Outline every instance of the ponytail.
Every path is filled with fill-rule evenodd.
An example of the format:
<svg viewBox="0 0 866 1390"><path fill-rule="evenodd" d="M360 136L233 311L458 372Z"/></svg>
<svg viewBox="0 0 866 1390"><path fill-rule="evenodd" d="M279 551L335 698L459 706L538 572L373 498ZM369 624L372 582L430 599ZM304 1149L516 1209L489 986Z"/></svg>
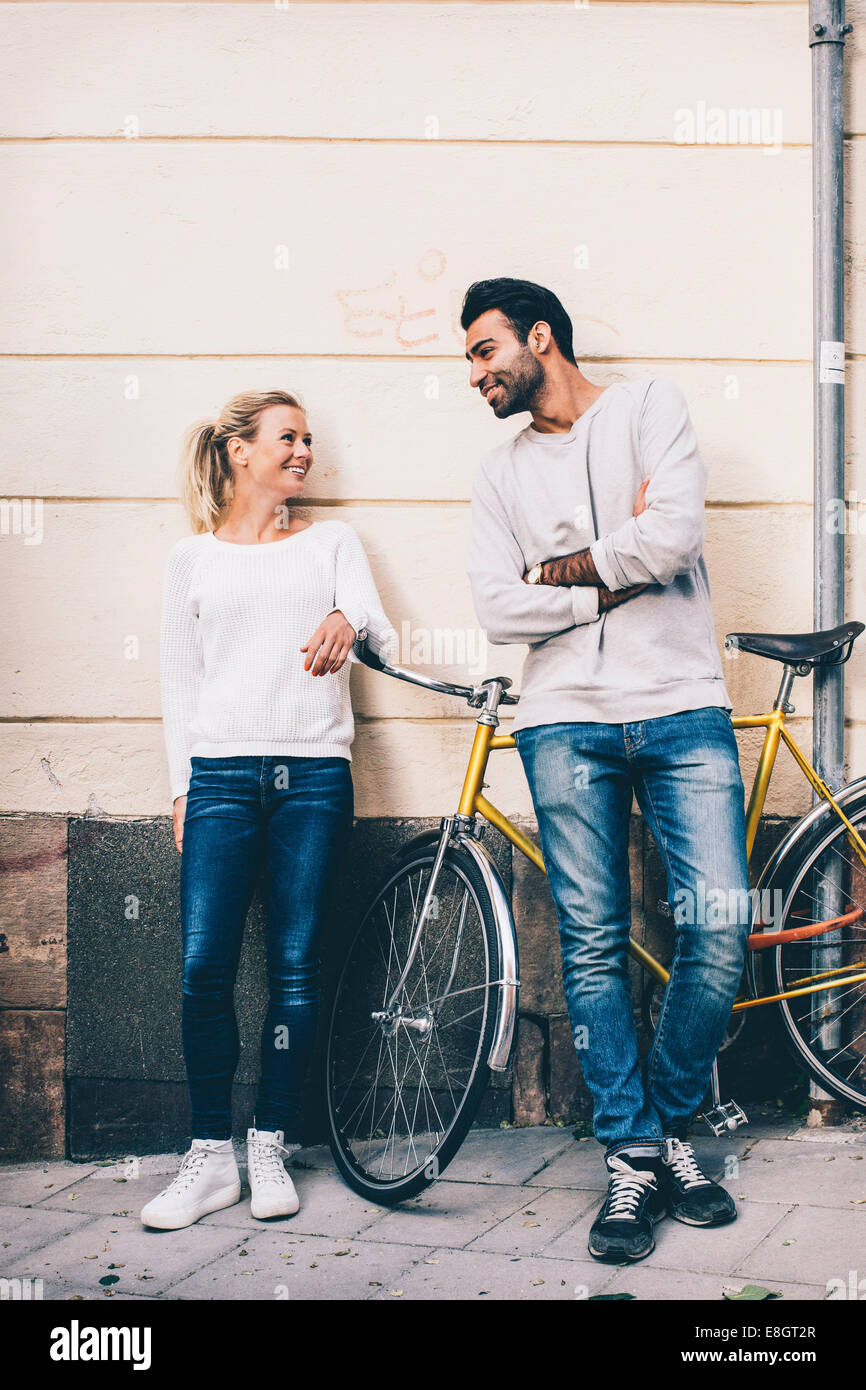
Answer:
<svg viewBox="0 0 866 1390"><path fill-rule="evenodd" d="M185 432L179 480L180 496L194 533L216 530L225 519L233 496L233 475L225 444L232 438L253 439L257 433L261 414L270 406L279 405L301 408L301 403L293 394L279 390L265 392L244 392L233 397L223 409L216 421L206 420L194 424Z"/></svg>

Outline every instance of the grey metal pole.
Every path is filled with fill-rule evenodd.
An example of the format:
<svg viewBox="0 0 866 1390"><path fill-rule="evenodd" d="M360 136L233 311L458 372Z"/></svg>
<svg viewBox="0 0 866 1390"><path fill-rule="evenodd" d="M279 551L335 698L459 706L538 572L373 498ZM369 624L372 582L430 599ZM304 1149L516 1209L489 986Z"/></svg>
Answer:
<svg viewBox="0 0 866 1390"><path fill-rule="evenodd" d="M845 618L844 567L845 528L838 525L838 515L846 516L844 465L844 278L843 75L845 35L853 28L845 22L845 0L810 0L809 15L812 62L813 215L813 393L814 415L814 626L816 630L840 625ZM816 668L814 683L813 763L832 791L844 783L844 667ZM813 1006L812 1020L827 1047L838 1045L838 1024L832 1020L832 1002L824 995ZM841 886L825 876L815 887L819 915L835 914ZM810 1106L817 1121L836 1118L836 1103L815 1083L810 1081ZM836 952L825 948L820 960L821 968L828 969Z"/></svg>
<svg viewBox="0 0 866 1390"><path fill-rule="evenodd" d="M844 288L843 241L843 65L846 25L844 0L810 0L810 44L812 51L813 168L813 392L814 414L814 627L821 630L844 622L844 530L838 526L839 504L828 508L831 499L844 499ZM833 790L844 781L844 667L817 669L814 676L813 758L818 771Z"/></svg>

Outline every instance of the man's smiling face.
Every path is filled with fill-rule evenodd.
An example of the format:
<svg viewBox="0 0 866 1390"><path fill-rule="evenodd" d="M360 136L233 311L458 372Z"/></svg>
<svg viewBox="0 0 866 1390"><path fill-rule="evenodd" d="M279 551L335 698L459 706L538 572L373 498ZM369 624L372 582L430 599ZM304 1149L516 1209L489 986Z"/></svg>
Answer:
<svg viewBox="0 0 866 1390"><path fill-rule="evenodd" d="M466 356L471 365L470 385L480 390L497 417L502 418L532 409L536 405L545 385L545 373L541 362L528 345L519 341L510 323L499 310L491 309L480 315L466 330Z"/></svg>

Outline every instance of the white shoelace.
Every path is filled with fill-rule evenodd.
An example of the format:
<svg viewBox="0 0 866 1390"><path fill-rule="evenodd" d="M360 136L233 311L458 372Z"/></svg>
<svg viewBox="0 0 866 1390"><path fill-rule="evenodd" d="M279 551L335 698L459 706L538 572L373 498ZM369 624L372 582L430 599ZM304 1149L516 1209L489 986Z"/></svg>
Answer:
<svg viewBox="0 0 866 1390"><path fill-rule="evenodd" d="M173 1192L180 1192L192 1184L200 1174L202 1165L208 1154L208 1150L197 1148L191 1148L184 1156L178 1173L166 1190L166 1194Z"/></svg>
<svg viewBox="0 0 866 1390"><path fill-rule="evenodd" d="M298 1147L287 1148L274 1141L252 1140L248 1146L248 1156L251 1175L259 1182L276 1182L283 1185L292 1180L283 1165L279 1152L291 1157Z"/></svg>
<svg viewBox="0 0 866 1390"><path fill-rule="evenodd" d="M649 1170L634 1169L626 1162L614 1156L608 1160L609 1170L614 1170L610 1179L609 1200L607 1219L623 1220L636 1219L636 1209L648 1188L656 1189L657 1181L655 1174Z"/></svg>
<svg viewBox="0 0 866 1390"><path fill-rule="evenodd" d="M697 1186L710 1185L710 1180L705 1177L699 1166L691 1144L675 1138L666 1140L667 1150L665 1161L670 1167L675 1177L687 1190Z"/></svg>

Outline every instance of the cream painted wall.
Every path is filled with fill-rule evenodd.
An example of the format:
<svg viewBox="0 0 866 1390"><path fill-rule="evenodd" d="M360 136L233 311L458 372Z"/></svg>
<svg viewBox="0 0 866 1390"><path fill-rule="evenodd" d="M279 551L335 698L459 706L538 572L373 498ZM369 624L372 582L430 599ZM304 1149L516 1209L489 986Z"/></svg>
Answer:
<svg viewBox="0 0 866 1390"><path fill-rule="evenodd" d="M187 527L174 492L180 432L240 388L282 384L302 392L318 443L309 515L336 509L363 537L390 617L405 640L401 660L459 679L504 671L519 685L523 649L490 647L468 673L460 651L477 656L479 636L464 568L472 473L480 454L524 421L496 422L469 390L457 317L465 285L486 274L519 274L551 285L573 313L578 359L594 382L669 375L685 390L709 470L707 552L717 631L811 628L811 432L810 71L805 0L485 3L128 3L1 4L0 175L7 214L0 235L0 403L4 423L0 498L42 500L40 544L0 533L7 660L0 672L0 810L143 815L169 811L158 689L158 629L164 554ZM434 815L454 807L471 736L470 712L456 702L356 669L352 681L357 727L353 766L358 815ZM866 0L848 1L855 32L847 44L848 367L847 424L849 487L866 497ZM676 125L711 108L761 108L781 148L681 142ZM779 668L744 655L723 663L736 713L770 706ZM846 668L850 767L866 770L866 646ZM516 753L492 761L488 795L512 814L532 810ZM809 791L781 753L770 809L782 814L808 809ZM848 613L866 615L861 535L850 535ZM794 735L809 749L809 685L799 685ZM753 770L758 739L741 735L745 775Z"/></svg>

